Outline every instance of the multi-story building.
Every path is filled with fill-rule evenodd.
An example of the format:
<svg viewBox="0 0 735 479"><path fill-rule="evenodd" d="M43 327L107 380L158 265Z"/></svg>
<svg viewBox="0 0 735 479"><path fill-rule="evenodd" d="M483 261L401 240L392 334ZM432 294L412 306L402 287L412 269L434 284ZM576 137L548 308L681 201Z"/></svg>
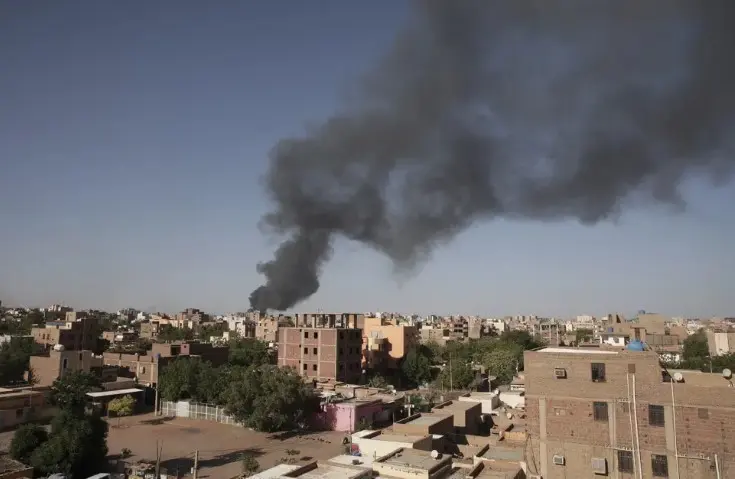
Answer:
<svg viewBox="0 0 735 479"><path fill-rule="evenodd" d="M550 348L525 352L526 407L529 437L526 454L529 472L547 479L607 476L620 479L637 478L715 479L735 476L735 450L731 446L735 441L735 392L730 375L663 369L655 352L643 350L641 343L633 342L624 350Z"/></svg>
<svg viewBox="0 0 735 479"><path fill-rule="evenodd" d="M44 354L30 356L30 368L37 387L41 388L50 387L56 379L72 372L81 372L92 373L101 378L103 382L116 381L117 375L114 368L105 368L101 356L95 356L91 350L67 350L57 347Z"/></svg>
<svg viewBox="0 0 735 479"><path fill-rule="evenodd" d="M102 356L103 363L107 366L114 366L118 368L118 373L123 376L136 378L138 383L145 386L153 387L157 385L159 372L167 363L178 357L185 357L198 358L211 363L215 366L219 366L227 362L229 357L229 346L215 346L209 343L202 343L194 341L186 342L164 343L154 343L151 350L143 354L104 352Z"/></svg>
<svg viewBox="0 0 735 479"><path fill-rule="evenodd" d="M712 356L726 355L735 352L735 332L717 332L709 330L705 333L707 338L709 353Z"/></svg>
<svg viewBox="0 0 735 479"><path fill-rule="evenodd" d="M281 329L279 333L278 365L284 367L292 367L305 377L321 380L325 379L348 382L355 382L360 379L362 372L361 366L362 352L362 330L354 328L289 327Z"/></svg>
<svg viewBox="0 0 735 479"><path fill-rule="evenodd" d="M294 326L318 328L318 327L335 328L345 328L362 329L365 315L360 313L299 313L294 316Z"/></svg>
<svg viewBox="0 0 735 479"><path fill-rule="evenodd" d="M210 316L202 311L198 309L194 308L189 308L177 314L174 319L179 322L185 324L194 324L196 325L200 323L210 321Z"/></svg>
<svg viewBox="0 0 735 479"><path fill-rule="evenodd" d="M389 324L380 317L365 317L364 323L362 348L363 352L363 367L374 369L386 368L391 369L397 369L400 361L411 347L418 344L418 334L415 326L409 326Z"/></svg>
<svg viewBox="0 0 735 479"><path fill-rule="evenodd" d="M31 333L36 343L43 345L49 348L59 344L70 350L96 349L98 343L97 318L92 316L85 315L78 312L66 312L66 321L54 321L48 322L42 327L36 327L32 328Z"/></svg>

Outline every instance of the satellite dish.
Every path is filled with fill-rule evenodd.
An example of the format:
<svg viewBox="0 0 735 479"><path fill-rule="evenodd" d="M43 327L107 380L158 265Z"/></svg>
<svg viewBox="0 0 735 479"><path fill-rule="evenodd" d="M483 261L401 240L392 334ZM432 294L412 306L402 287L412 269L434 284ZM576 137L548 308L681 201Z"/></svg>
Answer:
<svg viewBox="0 0 735 479"><path fill-rule="evenodd" d="M682 382L684 378L681 372L675 372L673 376L674 380L677 382Z"/></svg>
<svg viewBox="0 0 735 479"><path fill-rule="evenodd" d="M731 370L726 368L722 370L722 376L726 379L731 379L732 375L732 371Z"/></svg>
<svg viewBox="0 0 735 479"><path fill-rule="evenodd" d="M430 454L433 459L438 459L441 457L440 453L436 450L432 450Z"/></svg>

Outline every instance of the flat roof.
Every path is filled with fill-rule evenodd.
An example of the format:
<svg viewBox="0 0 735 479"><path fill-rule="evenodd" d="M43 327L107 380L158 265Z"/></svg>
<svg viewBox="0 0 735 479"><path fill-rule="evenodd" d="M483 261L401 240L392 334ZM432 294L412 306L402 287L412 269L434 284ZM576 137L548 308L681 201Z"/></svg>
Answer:
<svg viewBox="0 0 735 479"><path fill-rule="evenodd" d="M300 465L279 464L271 468L261 472L255 474L249 477L252 479L280 479L283 475L301 467Z"/></svg>
<svg viewBox="0 0 735 479"><path fill-rule="evenodd" d="M343 466L348 466L352 468L358 468L371 469L374 461L374 457L372 455L354 456L346 454L341 454L343 455L336 456L328 460L328 462L334 465ZM356 460L360 462L357 465L352 462Z"/></svg>
<svg viewBox="0 0 735 479"><path fill-rule="evenodd" d="M381 434L374 437L370 438L375 440L397 442L410 443L414 443L423 439L428 436L411 435L391 434Z"/></svg>
<svg viewBox="0 0 735 479"><path fill-rule="evenodd" d="M598 349L578 348L549 347L538 350L538 352L551 353L560 353L583 354L613 355L619 354L619 351L602 350Z"/></svg>
<svg viewBox="0 0 735 479"><path fill-rule="evenodd" d="M469 401L463 401L452 401L448 404L441 404L435 405L431 412L441 413L441 411L449 411L453 410L466 411L473 408L479 407L477 403Z"/></svg>
<svg viewBox="0 0 735 479"><path fill-rule="evenodd" d="M480 456L484 459L495 461L505 461L516 462L524 460L524 450L521 448L511 448L505 447L491 446Z"/></svg>
<svg viewBox="0 0 735 479"><path fill-rule="evenodd" d="M87 395L94 398L129 394L133 394L144 391L142 389L134 388L129 388L131 389L126 389L107 391L91 392L87 393Z"/></svg>
<svg viewBox="0 0 735 479"><path fill-rule="evenodd" d="M447 417L451 417L453 415L450 413L445 414L431 413L421 413L421 415L417 417L403 423L396 423L399 424L424 425L427 426L435 424L443 420Z"/></svg>
<svg viewBox="0 0 735 479"><path fill-rule="evenodd" d="M294 470L289 474L285 476L304 479L349 479L363 475L365 473L364 469L344 467L330 464L318 463L316 468L312 469L300 474L296 474Z"/></svg>
<svg viewBox="0 0 735 479"><path fill-rule="evenodd" d="M433 459L428 451L419 451L419 450L403 448L390 454L389 456L383 459L379 459L374 463L380 463L389 464L393 466L412 468L428 471L432 469L443 461L441 460L452 457L447 455L442 455L440 459Z"/></svg>

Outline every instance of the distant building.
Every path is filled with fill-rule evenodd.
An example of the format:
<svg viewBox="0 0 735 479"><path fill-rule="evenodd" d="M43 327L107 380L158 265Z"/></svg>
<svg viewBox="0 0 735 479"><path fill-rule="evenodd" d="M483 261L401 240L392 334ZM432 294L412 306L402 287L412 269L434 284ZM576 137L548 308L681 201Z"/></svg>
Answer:
<svg viewBox="0 0 735 479"><path fill-rule="evenodd" d="M362 333L361 329L321 327L290 327L279 330L278 365L284 367L292 367L305 377L321 380L326 379L349 382L356 382L361 378L362 340Z"/></svg>
<svg viewBox="0 0 735 479"><path fill-rule="evenodd" d="M59 344L68 350L91 350L96 349L98 343L97 326L97 318L78 312L66 312L66 321L57 321L47 322L44 327L33 327L31 333L35 342L49 348Z"/></svg>
<svg viewBox="0 0 735 479"><path fill-rule="evenodd" d="M419 344L418 330L413 326L387 324L381 317L365 317L364 322L362 346L363 350L363 367L373 369L398 369L400 361L411 347Z"/></svg>
<svg viewBox="0 0 735 479"><path fill-rule="evenodd" d="M716 332L709 330L706 333L709 352L711 356L718 356L730 354L735 352L735 332Z"/></svg>

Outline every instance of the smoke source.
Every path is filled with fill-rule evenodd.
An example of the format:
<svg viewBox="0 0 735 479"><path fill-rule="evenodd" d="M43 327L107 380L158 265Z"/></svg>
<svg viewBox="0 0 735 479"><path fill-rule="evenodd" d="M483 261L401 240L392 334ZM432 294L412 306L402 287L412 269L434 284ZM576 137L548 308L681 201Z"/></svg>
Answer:
<svg viewBox="0 0 735 479"><path fill-rule="evenodd" d="M735 104L735 0L427 0L416 2L412 18L382 62L366 77L358 100L303 137L284 139L274 147L266 180L275 210L264 218L264 225L287 238L276 251L274 260L257 265L267 281L250 295L251 306L258 310L286 310L318 291L320 267L330 258L332 242L339 234L386 254L400 271L426 260L435 246L447 242L474 222L499 217L539 220L575 219L589 225L618 214L621 206L647 199L681 205L678 187L684 178L702 173L716 180L728 179L733 167Z"/></svg>

